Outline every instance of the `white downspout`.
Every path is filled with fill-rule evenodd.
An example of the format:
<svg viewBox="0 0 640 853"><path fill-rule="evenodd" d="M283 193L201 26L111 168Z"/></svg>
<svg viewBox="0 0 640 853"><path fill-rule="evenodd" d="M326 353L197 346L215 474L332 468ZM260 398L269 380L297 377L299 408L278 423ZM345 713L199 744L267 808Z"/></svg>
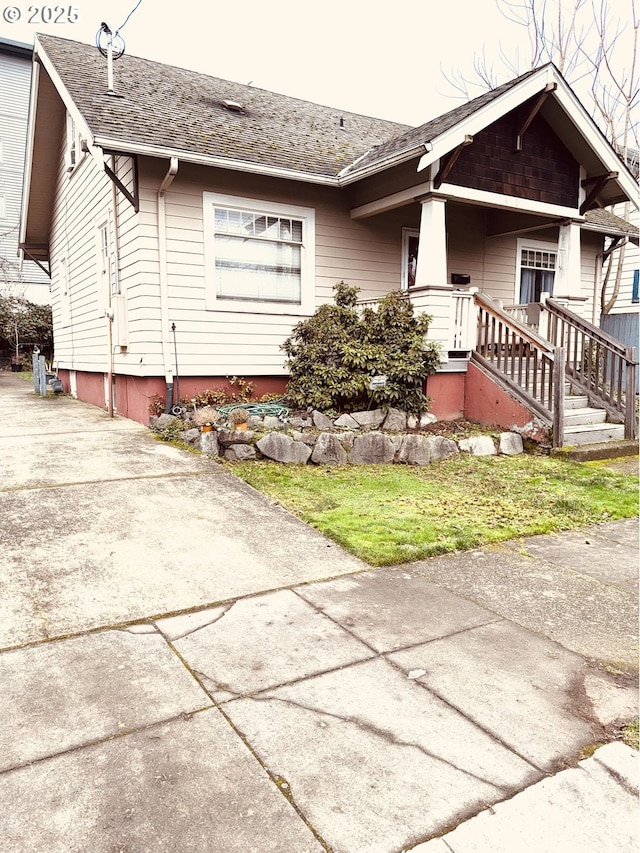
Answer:
<svg viewBox="0 0 640 853"><path fill-rule="evenodd" d="M171 363L169 333L168 279L167 266L165 194L173 181L178 170L179 162L177 157L171 157L169 169L158 190L157 197L158 228L159 266L160 302L161 318L161 343L168 404L169 395L173 380L173 372Z"/></svg>

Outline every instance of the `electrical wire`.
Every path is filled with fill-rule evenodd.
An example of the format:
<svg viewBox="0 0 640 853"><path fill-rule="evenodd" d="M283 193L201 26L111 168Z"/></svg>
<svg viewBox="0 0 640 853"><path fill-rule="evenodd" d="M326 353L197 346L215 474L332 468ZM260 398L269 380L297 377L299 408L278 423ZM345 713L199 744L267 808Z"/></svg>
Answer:
<svg viewBox="0 0 640 853"><path fill-rule="evenodd" d="M138 1L132 10L130 11L125 20L115 31L115 35L118 35L120 31L124 28L128 21L141 4L142 0L138 0Z"/></svg>

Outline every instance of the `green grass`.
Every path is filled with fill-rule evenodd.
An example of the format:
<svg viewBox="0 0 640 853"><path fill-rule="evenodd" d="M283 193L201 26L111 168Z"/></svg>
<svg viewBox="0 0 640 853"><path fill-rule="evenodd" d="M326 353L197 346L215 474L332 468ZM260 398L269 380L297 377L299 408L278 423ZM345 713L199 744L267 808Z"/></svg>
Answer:
<svg viewBox="0 0 640 853"><path fill-rule="evenodd" d="M633 516L638 513L638 478L587 464L573 463L543 456L493 457L462 456L420 468L404 466L347 466L341 467L287 466L269 462L235 463L231 471L339 544L372 565L385 565L416 560L457 550L465 550L494 542Z"/></svg>

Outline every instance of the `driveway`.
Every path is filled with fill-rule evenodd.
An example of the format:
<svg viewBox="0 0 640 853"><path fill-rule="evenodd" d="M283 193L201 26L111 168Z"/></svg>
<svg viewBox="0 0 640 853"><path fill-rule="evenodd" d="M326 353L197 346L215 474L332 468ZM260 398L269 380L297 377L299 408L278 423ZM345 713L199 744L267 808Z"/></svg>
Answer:
<svg viewBox="0 0 640 853"><path fill-rule="evenodd" d="M497 853L525 849L538 853L629 853L637 851L637 754L618 740L622 725L637 715L637 523L625 522L373 571L206 458L157 442L146 428L66 397L39 399L19 377L0 373L0 583L0 782L2 847L10 853L249 851L363 853Z"/></svg>

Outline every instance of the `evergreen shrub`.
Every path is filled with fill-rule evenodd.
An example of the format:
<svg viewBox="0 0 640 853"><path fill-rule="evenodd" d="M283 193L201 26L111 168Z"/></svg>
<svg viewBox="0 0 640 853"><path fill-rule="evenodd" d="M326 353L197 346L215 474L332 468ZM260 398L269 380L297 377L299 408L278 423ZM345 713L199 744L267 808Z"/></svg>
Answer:
<svg viewBox="0 0 640 853"><path fill-rule="evenodd" d="M341 412L377 407L386 408L393 407L417 414L428 410L428 399L423 392L426 377L435 372L440 363L439 345L425 340L432 317L422 314L414 317L413 306L399 291L389 293L373 308L357 309L358 288L341 282L334 286L334 303L320 306L312 317L297 324L282 346L288 357L287 364L290 374L286 397L292 407ZM372 378L379 375L387 376L386 386L372 391L369 387Z"/></svg>

